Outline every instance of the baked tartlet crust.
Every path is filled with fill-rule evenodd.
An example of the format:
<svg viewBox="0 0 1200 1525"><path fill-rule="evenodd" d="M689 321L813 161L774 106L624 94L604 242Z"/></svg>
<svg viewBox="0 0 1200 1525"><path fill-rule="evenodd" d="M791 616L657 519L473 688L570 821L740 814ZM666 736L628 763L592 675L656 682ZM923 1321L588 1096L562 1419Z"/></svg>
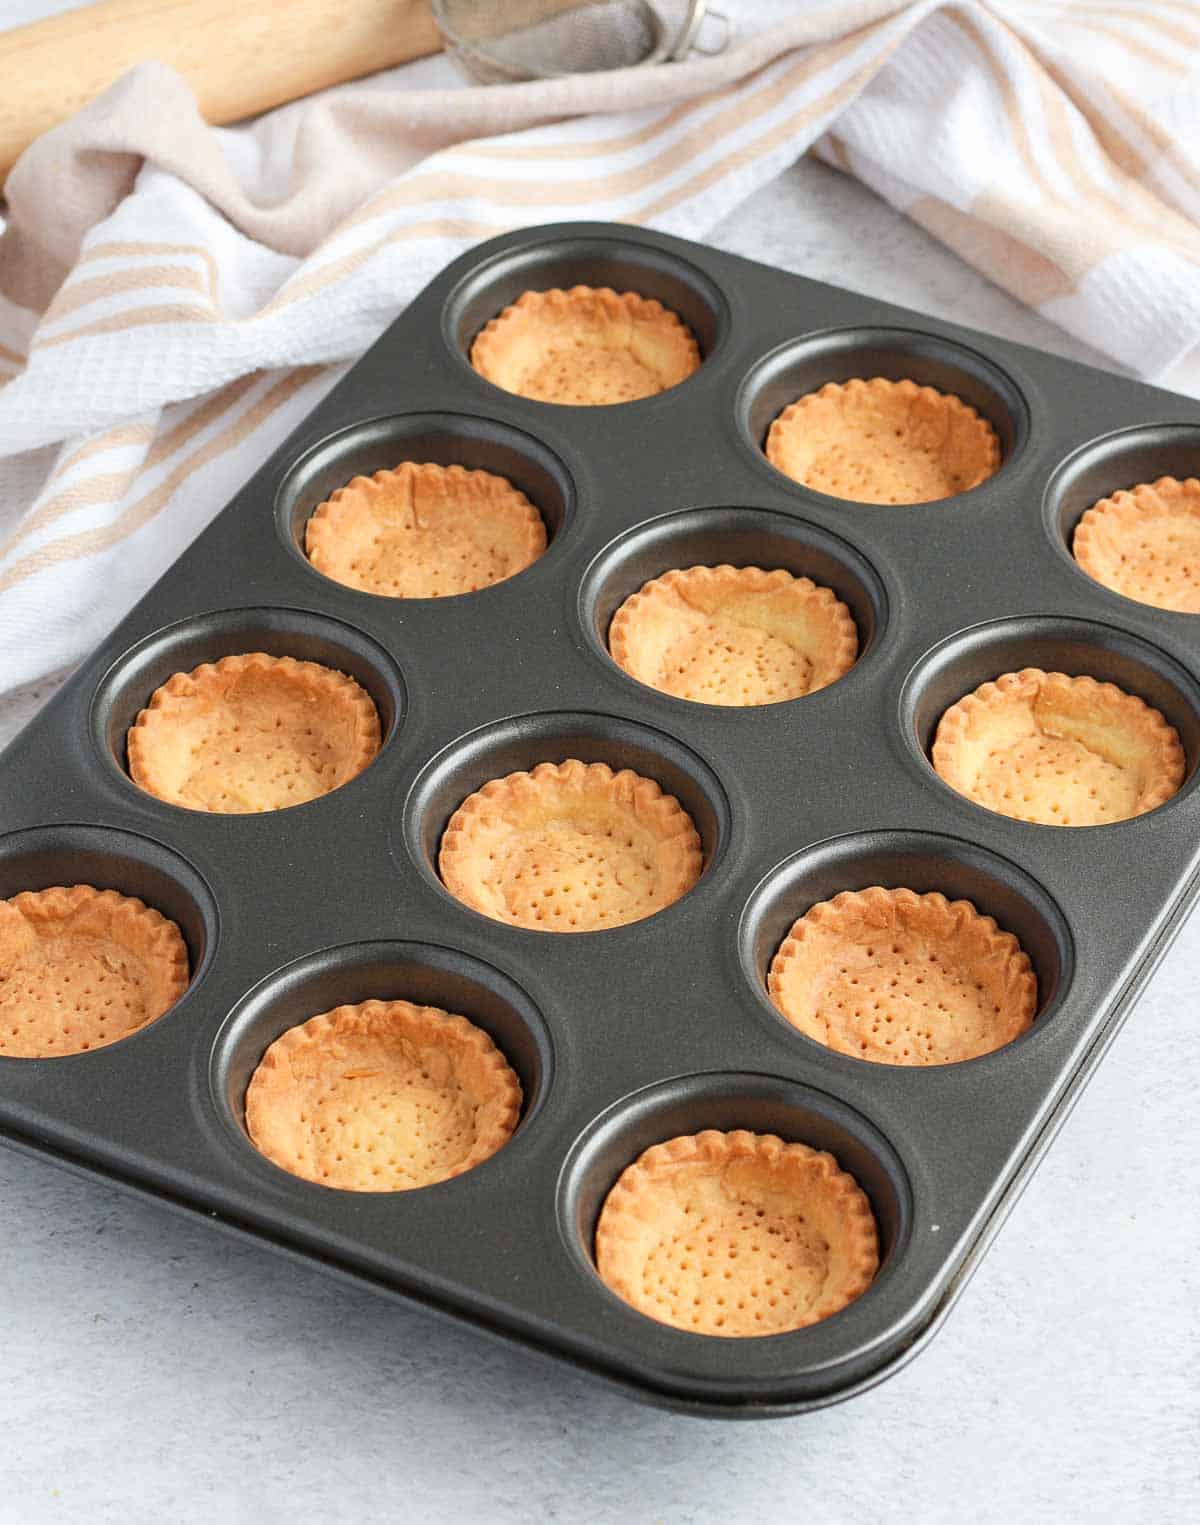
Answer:
<svg viewBox="0 0 1200 1525"><path fill-rule="evenodd" d="M816 904L795 922L773 959L767 979L771 1002L800 1032L831 1049L860 1059L905 1066L939 1065L973 1058L1004 1046L1033 1025L1038 1003L1037 981L1030 960L1017 939L966 900L948 901L944 895L875 886Z"/></svg>
<svg viewBox="0 0 1200 1525"><path fill-rule="evenodd" d="M1185 756L1178 734L1158 710L1111 683L1028 668L985 683L950 707L939 722L931 755L934 768L947 784L984 807L1023 821L1064 826L1098 825L1129 818L1157 808L1176 793L1184 778Z"/></svg>
<svg viewBox="0 0 1200 1525"><path fill-rule="evenodd" d="M1072 550L1078 565L1096 581L1127 598L1159 608L1191 614L1200 613L1200 480L1193 477L1182 480L1165 476L1100 499L1082 515L1073 535Z"/></svg>
<svg viewBox="0 0 1200 1525"><path fill-rule="evenodd" d="M567 290L527 291L483 328L470 349L470 363L481 376L505 390L542 402L573 405L611 405L650 396L678 385L700 367L701 359L695 336L678 315L658 302L635 293L579 285Z"/></svg>
<svg viewBox="0 0 1200 1525"><path fill-rule="evenodd" d="M108 1046L158 1019L182 996L189 983L189 953L178 926L137 898L83 884L23 892L0 902L0 1058L52 1058Z"/></svg>
<svg viewBox="0 0 1200 1525"><path fill-rule="evenodd" d="M406 462L393 469L354 478L315 509L305 528L305 549L311 564L326 577L358 590L396 598L425 598L458 595L494 585L525 569L543 553L548 543L544 521L528 497L505 478L482 470Z"/></svg>
<svg viewBox="0 0 1200 1525"><path fill-rule="evenodd" d="M629 770L571 759L494 779L466 799L450 819L441 844L438 869L446 886L460 901L495 919L539 931L576 932L605 929L647 917L678 899L696 884L702 868L701 842L691 817L658 783Z"/></svg>
<svg viewBox="0 0 1200 1525"><path fill-rule="evenodd" d="M840 1311L868 1289L879 1266L879 1233L868 1199L857 1182L830 1154L771 1135L710 1130L653 1146L623 1172L604 1202L595 1233L596 1266L601 1278L616 1295L650 1318L694 1333L726 1337L768 1336L807 1327Z"/></svg>
<svg viewBox="0 0 1200 1525"><path fill-rule="evenodd" d="M990 423L960 398L908 380L893 381L879 377L827 384L787 406L770 425L765 450L768 460L785 475L819 492L851 501L901 505L932 501L964 493L993 475L1001 463L1000 441Z"/></svg>
<svg viewBox="0 0 1200 1525"><path fill-rule="evenodd" d="M662 692L697 702L735 706L761 705L796 698L828 686L849 671L858 654L858 632L849 609L830 589L781 569L720 565L671 570L650 581L624 601L611 619L608 644L614 660L631 676Z"/></svg>
<svg viewBox="0 0 1200 1525"><path fill-rule="evenodd" d="M354 778L372 761L380 747L381 726L373 700L353 678L317 663L258 652L227 657L174 675L154 693L127 735L130 778L144 790L169 803L215 813L252 813L290 807L321 796Z"/></svg>
<svg viewBox="0 0 1200 1525"><path fill-rule="evenodd" d="M401 1000L373 1000L324 1012L284 1032L266 1051L247 1087L244 1116L251 1140L266 1157L290 1173L331 1188L370 1192L410 1190L459 1176L492 1156L508 1141L518 1122L522 1100L521 1083L489 1035L464 1017Z"/></svg>

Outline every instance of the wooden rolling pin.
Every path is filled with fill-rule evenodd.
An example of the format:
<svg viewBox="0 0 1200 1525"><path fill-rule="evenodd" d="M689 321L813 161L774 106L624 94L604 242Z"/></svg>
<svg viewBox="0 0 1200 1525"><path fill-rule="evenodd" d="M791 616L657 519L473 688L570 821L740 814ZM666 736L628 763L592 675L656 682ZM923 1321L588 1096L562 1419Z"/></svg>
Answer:
<svg viewBox="0 0 1200 1525"><path fill-rule="evenodd" d="M174 67L192 86L205 119L216 125L235 121L315 91L436 51L442 45L426 0L105 0L0 35L0 182L32 139L92 100L135 64L153 58Z"/></svg>

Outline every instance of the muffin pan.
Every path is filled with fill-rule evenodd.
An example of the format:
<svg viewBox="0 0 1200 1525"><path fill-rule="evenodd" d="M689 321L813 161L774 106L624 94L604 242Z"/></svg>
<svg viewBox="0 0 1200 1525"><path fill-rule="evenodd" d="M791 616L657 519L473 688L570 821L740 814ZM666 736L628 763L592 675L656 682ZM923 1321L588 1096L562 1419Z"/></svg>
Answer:
<svg viewBox="0 0 1200 1525"><path fill-rule="evenodd" d="M60 1059L0 1058L0 1131L12 1143L146 1193L357 1279L570 1361L653 1401L714 1414L750 1417L810 1409L867 1387L905 1362L940 1323L1193 900L1200 847L1200 620L1121 598L1072 561L1069 536L1087 506L1135 483L1197 474L1200 404L683 241L614 225L574 224L522 231L481 246L448 267L270 459L0 761L0 896L80 882L138 897L182 927L193 977L177 1006L121 1042ZM864 1295L818 1325L766 1338L712 1338L651 1321L605 1288L593 1265L595 1221L614 1181L650 1146L710 1129L768 1133L832 1153L866 1190L880 1230L881 1270ZM267 1048L288 1029L337 1006L407 1000L462 1015L490 1035L520 1080L524 1113L509 1143L471 1171L416 1191L341 1192L286 1173L252 1147L244 1122L245 1087ZM816 903L876 885L967 900L1020 940L1039 982L1034 1025L997 1052L937 1068L876 1064L825 1048L790 1025L767 997L768 966L795 920ZM651 777L690 814L702 842L704 869L690 892L647 920L563 937L493 921L451 897L436 873L441 834L459 805L491 779L573 758ZM325 796L277 813L212 815L156 800L128 778L125 733L169 676L248 651L315 661L356 678L379 713L381 750L359 775ZM978 807L936 777L927 754L943 711L985 681L1030 667L1113 682L1160 710L1181 735L1187 774L1177 795L1140 818L1079 830L1024 823ZM724 564L784 569L833 590L855 617L858 661L829 687L788 702L729 709L677 698L632 680L606 653L607 623L629 594L672 568ZM409 461L487 471L512 480L543 516L546 553L505 582L460 596L403 600L362 592L322 576L303 555L306 520L338 487ZM771 420L803 392L875 375L954 393L991 422L1003 452L998 471L969 493L915 506L849 503L804 488L773 469L762 449ZM488 383L466 358L479 329L523 292L583 284L637 292L678 312L697 337L704 364L674 389L628 404L587 408L528 401Z"/></svg>

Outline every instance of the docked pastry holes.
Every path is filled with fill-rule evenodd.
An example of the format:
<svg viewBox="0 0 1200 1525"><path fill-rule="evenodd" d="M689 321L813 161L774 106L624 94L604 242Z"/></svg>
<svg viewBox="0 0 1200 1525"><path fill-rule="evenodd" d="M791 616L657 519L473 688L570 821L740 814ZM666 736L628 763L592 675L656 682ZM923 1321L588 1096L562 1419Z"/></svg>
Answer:
<svg viewBox="0 0 1200 1525"><path fill-rule="evenodd" d="M1127 598L1159 608L1192 614L1200 613L1200 480L1163 477L1101 499L1084 513L1075 530L1071 548L1078 564L1090 577Z"/></svg>
<svg viewBox="0 0 1200 1525"><path fill-rule="evenodd" d="M573 932L600 930L645 918L679 899L697 882L702 868L701 842L691 816L654 781L627 769L615 772L605 764L569 760L560 764L547 763L491 781L463 802L446 827L439 856L439 871L446 886L460 901L497 920L540 931Z"/></svg>
<svg viewBox="0 0 1200 1525"><path fill-rule="evenodd" d="M879 1232L866 1194L830 1154L771 1135L711 1130L653 1146L623 1172L603 1204L595 1235L596 1269L609 1288L640 1312L663 1323L700 1334L730 1337L766 1336L806 1327L841 1310L869 1288L879 1265Z"/></svg>
<svg viewBox="0 0 1200 1525"><path fill-rule="evenodd" d="M471 346L470 363L481 376L505 390L538 401L572 405L612 405L651 396L679 384L698 369L702 361L695 336L682 320L659 302L636 294L579 285L568 290L528 291L484 327Z"/></svg>
<svg viewBox="0 0 1200 1525"><path fill-rule="evenodd" d="M82 884L22 893L0 903L0 1056L12 1058L52 1058L108 1046L156 1020L180 998L189 983L188 951L178 926L136 898Z"/></svg>
<svg viewBox="0 0 1200 1525"><path fill-rule="evenodd" d="M765 455L780 472L817 491L851 501L906 505L936 500L966 492L993 475L1001 463L1000 441L990 423L960 398L908 380L893 381L880 377L828 384L788 405L770 424Z"/></svg>
<svg viewBox="0 0 1200 1525"><path fill-rule="evenodd" d="M1034 1022L1039 992L1031 961L1015 938L965 900L949 902L943 894L875 887L818 903L796 921L773 959L768 976L768 990L775 1007L802 1033L829 1048L864 1060L909 1066L946 1064L977 1057L1010 1043Z"/></svg>
<svg viewBox="0 0 1200 1525"><path fill-rule="evenodd" d="M519 1119L522 1095L518 1078L488 1035L464 1017L401 1000L372 1001L335 1008L288 1030L268 1048L247 1087L245 1110L247 1132L257 1148L283 1170L324 1186L353 1191L400 1191L422 1187L463 1174L494 1154L508 1141Z"/></svg>
<svg viewBox="0 0 1200 1525"><path fill-rule="evenodd" d="M548 538L542 517L524 493L503 477L479 469L406 462L394 469L356 477L317 507L305 528L305 549L311 564L327 577L361 591L398 598L433 598L467 593L501 582L526 568L544 552Z"/></svg>
<svg viewBox="0 0 1200 1525"><path fill-rule="evenodd" d="M1030 668L985 683L947 710L938 725L931 756L935 770L948 784L980 805L1019 820L1062 826L1099 825L1126 819L1156 808L1176 793L1184 778L1185 758L1178 734L1159 711L1113 684Z"/></svg>
<svg viewBox="0 0 1200 1525"><path fill-rule="evenodd" d="M673 570L648 582L619 607L610 625L609 646L615 662L633 677L661 691L683 699L726 706L755 706L797 698L825 687L847 673L858 655L858 633L850 611L832 591L787 571L724 565Z"/></svg>
<svg viewBox="0 0 1200 1525"><path fill-rule="evenodd" d="M215 813L252 813L298 805L334 790L359 774L379 751L381 727L374 701L353 678L319 664L259 652L228 657L172 677L156 691L128 733L129 775L142 789L172 804Z"/></svg>

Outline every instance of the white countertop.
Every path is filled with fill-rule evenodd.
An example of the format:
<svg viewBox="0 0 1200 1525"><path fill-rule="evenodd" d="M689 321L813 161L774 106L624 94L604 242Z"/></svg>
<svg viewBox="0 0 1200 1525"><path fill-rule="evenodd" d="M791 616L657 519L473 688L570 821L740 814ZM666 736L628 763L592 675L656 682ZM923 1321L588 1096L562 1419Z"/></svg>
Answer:
<svg viewBox="0 0 1200 1525"><path fill-rule="evenodd" d="M809 1524L898 1521L1185 1521L1200 1514L1200 1155L1195 1098L1200 1091L1196 988L1200 969L1200 922L1192 919L941 1333L909 1367L868 1395L809 1416L743 1426L647 1410L573 1373L359 1291L158 1208L0 1149L0 1521L152 1522L325 1520L802 1521ZM860 187L807 160L718 230L721 246L1075 357L1096 358L1011 300ZM36 709L36 695L0 706L0 744Z"/></svg>

